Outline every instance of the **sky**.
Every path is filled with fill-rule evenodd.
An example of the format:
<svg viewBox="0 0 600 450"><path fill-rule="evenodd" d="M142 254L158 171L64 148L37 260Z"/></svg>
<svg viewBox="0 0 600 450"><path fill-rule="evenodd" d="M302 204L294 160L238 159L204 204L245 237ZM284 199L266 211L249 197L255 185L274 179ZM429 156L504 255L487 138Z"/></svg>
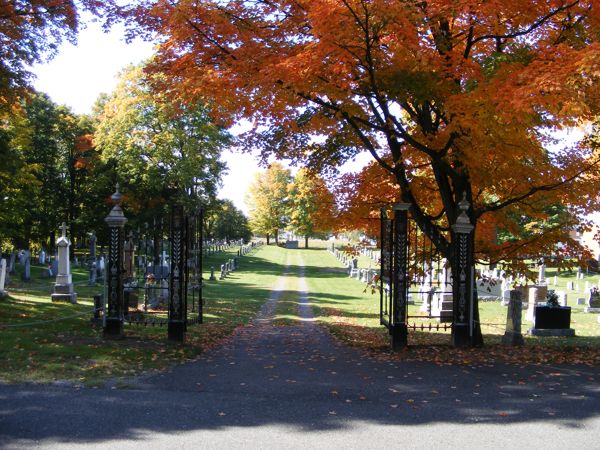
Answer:
<svg viewBox="0 0 600 450"><path fill-rule="evenodd" d="M90 113L93 105L101 93L110 93L116 86L119 72L129 64L136 64L150 57L153 50L152 44L138 40L126 45L123 39L123 28L117 26L108 34L102 32L100 24L91 23L81 32L76 46L65 42L61 47L58 55L47 63L34 65L32 69L37 78L34 83L35 90L48 94L55 103L68 106L76 113L81 114ZM258 171L265 170L258 167L255 157L249 154L242 154L226 151L222 158L228 165L229 171L223 178L223 186L219 194L220 198L232 200L237 208L247 213L247 207L244 200L246 190Z"/></svg>

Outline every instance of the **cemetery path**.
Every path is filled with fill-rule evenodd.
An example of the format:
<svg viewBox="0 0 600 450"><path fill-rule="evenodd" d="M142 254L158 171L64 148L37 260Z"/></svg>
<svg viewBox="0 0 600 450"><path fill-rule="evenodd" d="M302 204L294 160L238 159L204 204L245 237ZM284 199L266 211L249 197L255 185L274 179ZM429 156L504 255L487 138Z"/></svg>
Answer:
<svg viewBox="0 0 600 450"><path fill-rule="evenodd" d="M213 348L196 361L173 368L170 372L136 380L108 389L83 389L70 386L0 385L0 448L79 448L84 442L87 448L132 448L141 445L150 448L377 448L384 446L416 448L460 447L465 448L544 447L548 449L597 448L600 429L600 369L587 367L439 366L429 363L380 361L335 341L328 332L314 322L304 277L302 260L297 259L294 274L289 263L253 323L239 329L219 347ZM299 304L299 324L281 327L275 320L281 297L295 291Z"/></svg>

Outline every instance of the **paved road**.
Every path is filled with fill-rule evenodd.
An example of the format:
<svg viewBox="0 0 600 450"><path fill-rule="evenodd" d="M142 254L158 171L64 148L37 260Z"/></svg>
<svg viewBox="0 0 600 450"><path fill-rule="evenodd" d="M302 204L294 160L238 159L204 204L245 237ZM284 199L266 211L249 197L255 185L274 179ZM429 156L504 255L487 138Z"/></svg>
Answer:
<svg viewBox="0 0 600 450"><path fill-rule="evenodd" d="M275 326L271 322L283 284L274 285L272 295L253 324L239 330L219 347L203 355L198 361L174 368L171 372L132 381L119 389L87 389L68 386L0 385L0 447L5 448L141 448L351 448L493 448L600 449L600 368L578 367L549 367L483 366L479 367L437 366L433 364L379 361L338 343L324 330L313 323L305 286L302 279L299 288L301 326Z"/></svg>

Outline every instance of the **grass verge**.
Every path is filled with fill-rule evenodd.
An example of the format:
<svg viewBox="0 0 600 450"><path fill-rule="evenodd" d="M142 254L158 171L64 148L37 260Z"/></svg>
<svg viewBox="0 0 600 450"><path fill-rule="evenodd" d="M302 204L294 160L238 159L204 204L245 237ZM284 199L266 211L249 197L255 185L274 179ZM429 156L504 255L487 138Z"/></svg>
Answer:
<svg viewBox="0 0 600 450"><path fill-rule="evenodd" d="M186 360L191 360L255 316L262 303L268 298L272 284L280 274L285 254L274 247L263 247L240 259L240 269L221 281L206 281L203 293L205 301L205 324L189 326L184 346L167 342L167 327L130 325L125 325L125 339L117 341L103 340L101 328L93 327L90 322L93 307L92 296L102 291L102 287L88 287L86 269L74 268L73 275L79 304L51 303L52 280L40 278L43 268L33 267L32 281L23 284L16 275L9 287L10 297L0 301L0 375L1 382L40 382L67 381L90 386L99 385L109 378L134 375L153 370L160 370ZM216 267L234 254L231 249L231 255L222 253L205 258L204 265L206 279L211 265Z"/></svg>
<svg viewBox="0 0 600 450"><path fill-rule="evenodd" d="M409 347L400 353L390 354L389 337L385 328L379 324L379 294L365 291L365 285L354 279L349 279L346 272L340 270L341 264L328 252L321 250L301 250L306 266L306 273L311 302L319 321L340 339L349 344L373 352L380 357L398 359L432 361L441 364L469 364L473 363L490 364L498 362L506 362L518 364L561 363L600 365L600 325L597 321L597 315L583 313L583 305L572 305L572 312L571 326L576 330L576 337L547 337L525 336L525 347L511 347L500 344L505 330L506 310L499 302L480 302L480 317L485 344L484 348L457 349L450 346L450 331L409 331ZM418 315L419 305L410 305L409 314ZM525 321L525 311L523 311L523 331L531 325ZM429 323L424 320L416 323Z"/></svg>

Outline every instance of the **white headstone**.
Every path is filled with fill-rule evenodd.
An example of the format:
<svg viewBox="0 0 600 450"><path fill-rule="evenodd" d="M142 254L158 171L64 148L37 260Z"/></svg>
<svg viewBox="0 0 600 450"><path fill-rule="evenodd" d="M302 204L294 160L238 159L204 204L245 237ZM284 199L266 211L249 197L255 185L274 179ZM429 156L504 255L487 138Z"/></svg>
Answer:
<svg viewBox="0 0 600 450"><path fill-rule="evenodd" d="M557 291L556 294L558 295L558 299L559 305L564 307L568 306L567 301L567 293L563 291Z"/></svg>
<svg viewBox="0 0 600 450"><path fill-rule="evenodd" d="M75 304L76 303L76 293L73 292L72 275L70 270L69 249L71 243L66 234L67 225L64 222L60 228L62 233L56 242L56 244L58 251L57 255L58 261L58 271L54 288L54 292L51 297L53 301L69 301Z"/></svg>
<svg viewBox="0 0 600 450"><path fill-rule="evenodd" d="M537 279L538 284L543 285L541 284L546 284L545 269L545 264L541 263L539 266L538 271L538 281Z"/></svg>
<svg viewBox="0 0 600 450"><path fill-rule="evenodd" d="M45 263L46 257L46 253L44 249L42 248L39 254L38 260L39 264L40 264L44 265Z"/></svg>
<svg viewBox="0 0 600 450"><path fill-rule="evenodd" d="M7 263L6 259L0 259L0 296L1 298L4 294L4 289L6 277L7 267Z"/></svg>

